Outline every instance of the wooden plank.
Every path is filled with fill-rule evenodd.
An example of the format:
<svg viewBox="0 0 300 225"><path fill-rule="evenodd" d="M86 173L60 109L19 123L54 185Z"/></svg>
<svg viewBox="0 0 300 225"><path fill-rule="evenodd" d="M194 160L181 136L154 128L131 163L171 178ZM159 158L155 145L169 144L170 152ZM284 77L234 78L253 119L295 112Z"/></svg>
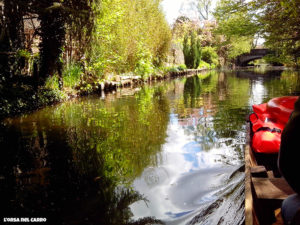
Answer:
<svg viewBox="0 0 300 225"><path fill-rule="evenodd" d="M245 156L245 225L259 225L259 223L255 210L253 202L252 188L251 183L251 167L256 167L257 163L250 146L250 126L248 122L247 127L247 135L246 139Z"/></svg>
<svg viewBox="0 0 300 225"><path fill-rule="evenodd" d="M245 156L245 160L249 160L248 161L244 162L249 164L247 165L250 167L254 167L258 166L256 159L250 145L250 125L248 122L247 127L247 132L246 143ZM247 156L247 159L246 158Z"/></svg>
<svg viewBox="0 0 300 225"><path fill-rule="evenodd" d="M268 172L264 166L255 166L250 168L251 173L251 177L264 177L264 178L268 177Z"/></svg>
<svg viewBox="0 0 300 225"><path fill-rule="evenodd" d="M265 167L263 166L253 166L255 167L251 167L251 174L262 173L267 173L267 171Z"/></svg>
<svg viewBox="0 0 300 225"><path fill-rule="evenodd" d="M245 168L245 207L245 225L253 225L253 217L252 213L253 209L253 201L251 189L251 177L250 168L251 167L247 166ZM250 162L249 159L249 155L245 154L245 159L246 165L248 164L249 166ZM245 151L249 151L249 147L247 145Z"/></svg>
<svg viewBox="0 0 300 225"><path fill-rule="evenodd" d="M273 171L267 171L268 177L269 178L275 178L274 173Z"/></svg>
<svg viewBox="0 0 300 225"><path fill-rule="evenodd" d="M295 193L285 180L282 178L252 178L252 182L258 199L270 199L283 200L293 193Z"/></svg>

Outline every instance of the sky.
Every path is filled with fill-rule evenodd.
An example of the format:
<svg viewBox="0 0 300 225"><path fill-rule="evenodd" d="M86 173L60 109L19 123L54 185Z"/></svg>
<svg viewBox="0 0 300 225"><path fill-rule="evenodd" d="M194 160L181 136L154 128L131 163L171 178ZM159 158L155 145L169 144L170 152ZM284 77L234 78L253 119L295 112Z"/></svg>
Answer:
<svg viewBox="0 0 300 225"><path fill-rule="evenodd" d="M166 16L167 20L169 23L170 25L179 15L179 11L181 7L182 3L186 0L165 0L162 2L162 6Z"/></svg>
<svg viewBox="0 0 300 225"><path fill-rule="evenodd" d="M193 0L163 0L162 5L164 13L165 11L166 18L169 24L172 24L180 14L180 12L179 12L183 3L186 2L191 1ZM265 40L261 38L258 39L258 44L260 45L264 43ZM215 7L218 0L212 0L213 9ZM191 14L193 14L192 11Z"/></svg>
<svg viewBox="0 0 300 225"><path fill-rule="evenodd" d="M191 17L196 17L195 12L196 11L189 10L188 3L193 1L195 0L163 0L162 5L164 11L166 16L166 18L169 24L172 24L175 20L180 14L180 12L179 12L183 3L186 3L184 9L185 13L186 13ZM212 0L212 8L214 8L216 4L217 0Z"/></svg>

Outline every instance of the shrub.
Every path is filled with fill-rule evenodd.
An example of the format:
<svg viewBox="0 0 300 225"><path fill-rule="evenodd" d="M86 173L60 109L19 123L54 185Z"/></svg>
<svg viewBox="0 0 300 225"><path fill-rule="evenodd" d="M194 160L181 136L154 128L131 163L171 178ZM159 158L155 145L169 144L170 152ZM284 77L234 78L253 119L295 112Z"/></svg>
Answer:
<svg viewBox="0 0 300 225"><path fill-rule="evenodd" d="M152 63L152 57L151 52L147 49L141 44L139 46L139 51L137 55L137 56L139 59L136 64L135 68L135 72L136 74L141 76L143 80L147 79L150 75L154 73L154 66Z"/></svg>
<svg viewBox="0 0 300 225"><path fill-rule="evenodd" d="M53 76L47 78L44 86L47 89L56 90L60 89L59 88L58 76L57 75L53 75Z"/></svg>
<svg viewBox="0 0 300 225"><path fill-rule="evenodd" d="M76 64L71 64L66 66L63 72L63 82L65 87L71 87L71 88L75 86L80 82L80 78L82 74L83 73L81 68L80 65Z"/></svg>
<svg viewBox="0 0 300 225"><path fill-rule="evenodd" d="M218 65L218 56L214 48L209 46L202 48L202 60L208 63L209 64L213 64Z"/></svg>
<svg viewBox="0 0 300 225"><path fill-rule="evenodd" d="M184 64L182 64L178 66L178 70L181 71L185 70L186 69L187 69L186 65Z"/></svg>

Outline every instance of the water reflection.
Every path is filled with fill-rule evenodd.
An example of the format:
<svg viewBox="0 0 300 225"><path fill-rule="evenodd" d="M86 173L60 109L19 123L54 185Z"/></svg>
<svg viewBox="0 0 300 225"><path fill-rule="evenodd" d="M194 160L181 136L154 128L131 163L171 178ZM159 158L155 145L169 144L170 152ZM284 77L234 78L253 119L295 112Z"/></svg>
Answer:
<svg viewBox="0 0 300 225"><path fill-rule="evenodd" d="M269 71L265 74L256 74L252 77L241 77L240 73L228 72L211 73L203 79L202 75L188 78L174 82L172 96L170 120L167 131L168 136L162 152L163 159L156 168L152 168L150 174L147 168L140 178L135 180L134 187L149 200L148 204L138 201L131 206L135 218L153 215L164 220L168 224L242 224L244 217L244 188L242 168L246 133L246 117L250 112L252 103L259 104L264 100L277 95L287 95L295 93L299 89L298 74L294 75L294 79L289 77L291 88L282 92L281 84L285 83L286 77L280 78L282 71L276 71L274 76ZM157 180L164 180L157 183L147 182L149 174ZM272 93L269 88L269 82L273 82Z"/></svg>
<svg viewBox="0 0 300 225"><path fill-rule="evenodd" d="M1 188L6 203L8 207L4 214L8 216L30 216L47 217L50 224L148 224L157 220L150 218L143 218L135 221L131 220L132 214L128 206L138 200L145 200L140 194L130 188L130 184L135 177L140 175L145 167L156 166L157 162L157 155L166 136L165 132L168 121L169 113L168 101L163 94L164 90L160 88L153 89L145 88L136 95L121 102L117 101L100 101L96 98L83 99L76 102L69 102L56 107L48 108L24 117L6 120L4 131L1 142L1 162L4 166L1 170L2 183Z"/></svg>
<svg viewBox="0 0 300 225"><path fill-rule="evenodd" d="M2 204L6 206L3 214L7 217L47 217L50 224L158 224L163 222L167 224L242 224L244 216L243 156L246 132L245 117L250 112L252 103L257 104L279 95L299 94L300 86L299 73L288 71L267 72L263 75L246 71L239 72L226 71L207 73L144 87L139 90L122 90L114 94L110 94L101 99L97 96L85 98L41 110L32 114L2 122L0 132L0 183Z"/></svg>

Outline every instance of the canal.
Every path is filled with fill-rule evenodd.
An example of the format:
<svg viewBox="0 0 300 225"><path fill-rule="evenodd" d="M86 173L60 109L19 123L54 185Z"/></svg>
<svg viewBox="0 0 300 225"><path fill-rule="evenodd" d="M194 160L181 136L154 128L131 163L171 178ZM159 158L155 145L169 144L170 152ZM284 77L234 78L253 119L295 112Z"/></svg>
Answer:
<svg viewBox="0 0 300 225"><path fill-rule="evenodd" d="M268 70L264 71L242 70L244 71L211 71L190 77L185 77L130 89L122 89L108 95L83 97L15 118L8 118L0 123L0 186L2 210L3 217L33 217L46 218L49 224L99 224L104 225L141 224L242 224L244 219L244 151L246 135L246 117L251 111L251 105L264 102L273 97L287 95L300 95L300 73L295 71Z"/></svg>

